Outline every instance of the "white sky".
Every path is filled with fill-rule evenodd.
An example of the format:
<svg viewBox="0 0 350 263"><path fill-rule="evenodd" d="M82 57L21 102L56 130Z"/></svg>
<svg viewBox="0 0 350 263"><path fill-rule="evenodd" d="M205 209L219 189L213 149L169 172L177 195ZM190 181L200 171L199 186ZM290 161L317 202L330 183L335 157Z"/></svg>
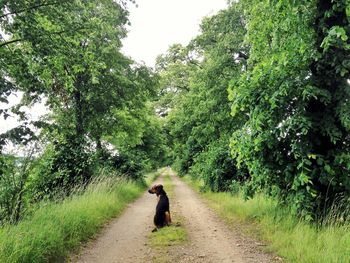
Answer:
<svg viewBox="0 0 350 263"><path fill-rule="evenodd" d="M199 33L199 26L203 17L212 15L221 9L225 8L227 0L137 0L138 8L131 4L129 5L130 17L129 17L131 24L127 38L123 40L123 47L122 51L133 59L138 62L145 62L146 66L154 67L155 60L158 55L165 53L169 46L175 43L180 43L185 45ZM10 117L6 120L0 117L0 134L9 129L16 127L19 124L15 118ZM27 111L31 113L31 120L37 120L43 114L47 112L43 104L37 104ZM5 108L16 104L20 101L21 94L16 94L9 97L10 105L0 104L0 108Z"/></svg>
<svg viewBox="0 0 350 263"><path fill-rule="evenodd" d="M166 52L169 46L175 43L180 43L185 45L199 33L199 26L203 17L214 14L221 9L225 8L227 0L136 0L138 5L137 9L134 5L130 5L130 17L131 25L128 36L123 42L124 45L123 50L126 55L130 56L138 62L144 61L147 66L153 67L155 62L155 58L159 55Z"/></svg>
<svg viewBox="0 0 350 263"><path fill-rule="evenodd" d="M38 103L29 108L27 106L20 109L25 111L28 117L28 121L35 121L39 120L40 116L41 116L47 113L48 111L44 104L45 103ZM11 112L8 113L12 116L8 117L5 121L1 116L0 119L0 134L19 125L19 123L15 117ZM10 107L19 103L22 97L23 93L19 92L12 94L8 97L9 104L4 103L0 103L0 108L3 109L10 108Z"/></svg>

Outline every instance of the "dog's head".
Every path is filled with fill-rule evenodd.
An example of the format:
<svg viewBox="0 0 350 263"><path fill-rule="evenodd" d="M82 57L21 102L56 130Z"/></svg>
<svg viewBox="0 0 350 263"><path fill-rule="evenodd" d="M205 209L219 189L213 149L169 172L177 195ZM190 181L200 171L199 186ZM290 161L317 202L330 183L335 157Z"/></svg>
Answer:
<svg viewBox="0 0 350 263"><path fill-rule="evenodd" d="M159 184L155 184L157 185L152 186L152 188L151 188L147 191L151 194L156 194L157 196L161 194L163 191L163 185Z"/></svg>

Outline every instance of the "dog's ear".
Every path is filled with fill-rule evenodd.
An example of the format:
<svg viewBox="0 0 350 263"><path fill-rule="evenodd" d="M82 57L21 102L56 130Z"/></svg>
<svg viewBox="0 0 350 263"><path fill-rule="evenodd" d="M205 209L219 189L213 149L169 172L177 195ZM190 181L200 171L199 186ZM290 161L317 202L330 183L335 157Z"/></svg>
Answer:
<svg viewBox="0 0 350 263"><path fill-rule="evenodd" d="M159 184L158 186L157 184L157 189L162 190L163 189L163 185Z"/></svg>

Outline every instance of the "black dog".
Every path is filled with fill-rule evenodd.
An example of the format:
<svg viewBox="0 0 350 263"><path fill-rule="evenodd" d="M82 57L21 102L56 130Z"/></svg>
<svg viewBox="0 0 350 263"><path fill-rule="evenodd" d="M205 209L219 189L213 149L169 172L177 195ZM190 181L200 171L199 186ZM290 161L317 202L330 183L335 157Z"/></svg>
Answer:
<svg viewBox="0 0 350 263"><path fill-rule="evenodd" d="M156 213L154 217L154 223L156 227L152 232L157 231L157 229L166 226L170 225L171 221L169 204L169 200L167 195L163 188L163 186L159 184L160 185L155 185L150 189L147 191L151 194L156 194L158 198L158 202L156 208Z"/></svg>

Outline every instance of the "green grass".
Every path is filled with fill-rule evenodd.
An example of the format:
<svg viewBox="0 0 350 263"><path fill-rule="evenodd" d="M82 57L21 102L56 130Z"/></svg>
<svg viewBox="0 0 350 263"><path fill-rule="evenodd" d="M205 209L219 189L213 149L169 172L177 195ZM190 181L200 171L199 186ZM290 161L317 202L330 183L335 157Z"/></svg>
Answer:
<svg viewBox="0 0 350 263"><path fill-rule="evenodd" d="M187 242L187 234L184 228L175 226L168 226L170 227L165 227L160 229L156 232L150 234L150 245L153 247L165 247L183 244L183 243Z"/></svg>
<svg viewBox="0 0 350 263"><path fill-rule="evenodd" d="M38 210L33 213L29 218L22 220L19 224L6 226L0 229L0 262L4 262L8 263L15 262L33 262L37 263L44 262L64 262L70 253L77 251L81 244L94 236L103 225L113 217L119 215L129 202L138 197L143 191L145 187L140 184L113 179L107 179L92 184L84 194L72 196L60 203L50 203L42 204Z"/></svg>
<svg viewBox="0 0 350 263"><path fill-rule="evenodd" d="M290 214L287 209L280 208L276 202L261 195L247 201L238 195L232 195L228 193L220 193L206 192L201 194L208 202L209 206L215 209L222 218L233 228L239 226L241 230L262 240L265 240L268 245L267 250L271 251L286 259L287 262L310 263L350 263L350 224L343 225L335 224L324 226L318 226L298 219ZM183 179L192 186L198 193L201 188L201 183L192 181L188 176Z"/></svg>
<svg viewBox="0 0 350 263"><path fill-rule="evenodd" d="M172 199L173 198L175 194L174 193L174 185L173 185L169 174L167 174L169 173L165 174L163 186L164 186L164 190L166 191L168 196Z"/></svg>

